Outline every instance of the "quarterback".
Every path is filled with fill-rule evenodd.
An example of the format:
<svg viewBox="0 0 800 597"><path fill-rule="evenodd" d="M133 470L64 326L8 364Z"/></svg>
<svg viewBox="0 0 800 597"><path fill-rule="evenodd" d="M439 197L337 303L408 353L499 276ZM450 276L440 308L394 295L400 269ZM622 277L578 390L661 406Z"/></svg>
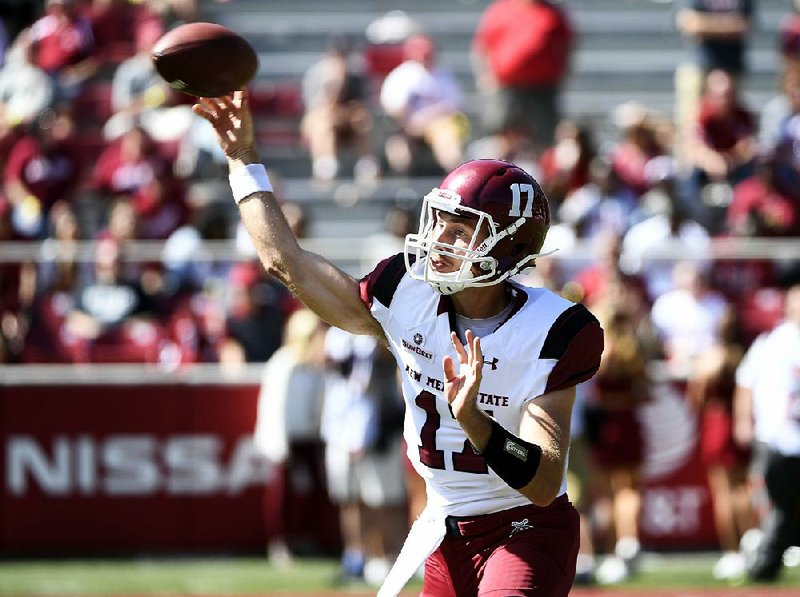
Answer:
<svg viewBox="0 0 800 597"><path fill-rule="evenodd" d="M514 164L497 160L474 160L457 167L423 199L419 232L407 236L403 253L389 257L360 281L335 268L329 261L300 247L284 219L254 145L253 126L244 91L228 97L200 100L193 109L213 125L230 167L229 182L243 222L253 240L264 267L324 320L351 333L372 335L389 346L401 371L406 409L404 433L413 465L426 482L428 505L411 530L403 548L378 596L396 595L420 565L425 564L423 596L567 596L572 585L578 549L578 515L566 496L565 477L575 385L591 377L598 369L603 346L603 331L588 310L545 289L522 286L511 277L535 264L550 223L548 201L535 179Z"/></svg>

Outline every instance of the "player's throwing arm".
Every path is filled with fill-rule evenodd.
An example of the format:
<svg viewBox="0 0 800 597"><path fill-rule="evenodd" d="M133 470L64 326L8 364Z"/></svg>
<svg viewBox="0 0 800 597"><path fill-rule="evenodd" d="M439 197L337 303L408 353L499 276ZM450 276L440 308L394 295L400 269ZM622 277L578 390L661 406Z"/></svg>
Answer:
<svg viewBox="0 0 800 597"><path fill-rule="evenodd" d="M227 156L229 167L229 182L243 222L257 250L259 257L267 272L278 279L310 308L330 324L354 333L383 337L382 330L360 299L358 282L320 256L304 250L298 245L272 192L272 187L265 168L255 148L254 129L245 91L236 91L231 95L218 98L200 98L192 110L213 125L220 146Z"/></svg>

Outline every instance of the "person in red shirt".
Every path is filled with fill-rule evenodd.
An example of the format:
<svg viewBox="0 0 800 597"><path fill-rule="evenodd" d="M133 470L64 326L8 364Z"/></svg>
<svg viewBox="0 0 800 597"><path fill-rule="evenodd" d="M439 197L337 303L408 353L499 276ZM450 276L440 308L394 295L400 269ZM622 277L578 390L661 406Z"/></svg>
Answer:
<svg viewBox="0 0 800 597"><path fill-rule="evenodd" d="M734 188L731 202L726 211L726 221L727 231L736 236L791 236L800 233L800 209L796 195L792 196L789 190L783 188L775 174L782 156L778 154L759 159L757 165L755 174L739 183Z"/></svg>
<svg viewBox="0 0 800 597"><path fill-rule="evenodd" d="M752 175L757 154L756 124L753 114L743 106L739 98L736 81L732 75L720 69L710 71L706 79L706 89L702 102L694 136L689 148L689 157L693 168L692 179L695 192L702 193L703 187L710 183L724 183L734 185Z"/></svg>
<svg viewBox="0 0 800 597"><path fill-rule="evenodd" d="M631 101L622 104L615 109L614 121L622 137L611 150L610 157L613 171L623 186L631 191L638 199L654 186L658 178L654 176L653 166L668 153L658 136L656 117L641 104Z"/></svg>
<svg viewBox="0 0 800 597"><path fill-rule="evenodd" d="M138 127L132 129L104 149L97 160L91 176L91 186L96 190L104 193L113 194L136 193L156 179L166 180L172 177L171 165L168 160L159 153L155 144L143 129Z"/></svg>
<svg viewBox="0 0 800 597"><path fill-rule="evenodd" d="M592 134L588 126L579 124L571 120L563 120L556 128L556 141L554 145L545 150L540 159L539 164L542 176L542 186L551 201L558 205L562 203L567 197L590 182L590 164L596 155Z"/></svg>
<svg viewBox="0 0 800 597"><path fill-rule="evenodd" d="M108 196L129 196L138 220L137 239L165 239L175 230L187 221L189 214L184 185L175 177L172 162L161 154L156 145L143 129L137 127L132 129L103 151L97 161L91 177L91 185L94 190Z"/></svg>
<svg viewBox="0 0 800 597"><path fill-rule="evenodd" d="M532 144L539 151L553 143L555 126L561 119L560 90L569 69L569 60L573 46L574 30L564 9L547 0L495 0L483 13L472 43L477 84L486 96L484 126L488 133L499 136L506 157L511 157L526 145Z"/></svg>
<svg viewBox="0 0 800 597"><path fill-rule="evenodd" d="M160 18L150 7L148 2L136 2L128 0L93 0L88 15L91 26L95 44L95 56L103 63L115 65L134 55L136 48L136 40L139 30L143 27L155 26L164 29Z"/></svg>
<svg viewBox="0 0 800 597"><path fill-rule="evenodd" d="M34 53L34 64L51 76L64 97L72 98L77 95L83 83L97 71L97 64L93 58L94 40L90 22L83 13L83 3L79 0L47 0L44 16L35 22L31 28L31 37Z"/></svg>
<svg viewBox="0 0 800 597"><path fill-rule="evenodd" d="M16 232L23 237L32 238L43 233L47 215L52 205L59 200L70 201L80 175L80 162L73 145L74 122L67 112L58 113L48 110L41 115L32 126L30 134L19 139L10 150L4 171L4 192L13 207L12 221Z"/></svg>

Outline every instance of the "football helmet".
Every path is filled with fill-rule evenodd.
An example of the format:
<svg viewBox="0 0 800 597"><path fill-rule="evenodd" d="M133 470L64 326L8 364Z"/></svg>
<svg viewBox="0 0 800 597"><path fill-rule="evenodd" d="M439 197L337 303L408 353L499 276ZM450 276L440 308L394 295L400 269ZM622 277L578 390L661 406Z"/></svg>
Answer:
<svg viewBox="0 0 800 597"><path fill-rule="evenodd" d="M440 185L424 196L418 233L406 235L405 244L406 269L412 278L427 282L441 294L452 294L468 287L494 285L533 265L541 249L550 224L550 212L547 198L537 181L520 167L505 161L490 159L480 159L467 162L453 170ZM466 248L436 240L435 227L438 215L441 211L475 220L475 231ZM455 271L444 273L436 271L432 266L431 259L438 256L462 261ZM489 234L479 241L482 231Z"/></svg>

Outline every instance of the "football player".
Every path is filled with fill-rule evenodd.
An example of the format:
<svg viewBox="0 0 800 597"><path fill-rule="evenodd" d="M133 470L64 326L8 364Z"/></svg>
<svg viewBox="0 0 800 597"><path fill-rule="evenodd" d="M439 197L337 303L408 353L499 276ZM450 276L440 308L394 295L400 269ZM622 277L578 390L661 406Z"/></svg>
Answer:
<svg viewBox="0 0 800 597"><path fill-rule="evenodd" d="M228 97L200 100L193 110L212 124L229 162L229 181L243 221L266 269L327 322L355 334L373 335L389 347L401 371L406 409L404 433L411 461L426 483L429 504L415 523L378 596L396 595L424 560L425 570L422 595L440 597L451 595L566 596L572 586L579 543L579 516L566 495L565 477L575 385L591 377L598 370L603 344L602 328L588 310L547 290L520 285L511 278L525 268L533 267L548 231L550 216L547 199L535 179L514 164L496 160L473 160L456 168L423 199L419 233L407 235L404 253L388 257L360 281L335 268L329 261L300 247L286 224L255 146L252 121L244 91Z"/></svg>

